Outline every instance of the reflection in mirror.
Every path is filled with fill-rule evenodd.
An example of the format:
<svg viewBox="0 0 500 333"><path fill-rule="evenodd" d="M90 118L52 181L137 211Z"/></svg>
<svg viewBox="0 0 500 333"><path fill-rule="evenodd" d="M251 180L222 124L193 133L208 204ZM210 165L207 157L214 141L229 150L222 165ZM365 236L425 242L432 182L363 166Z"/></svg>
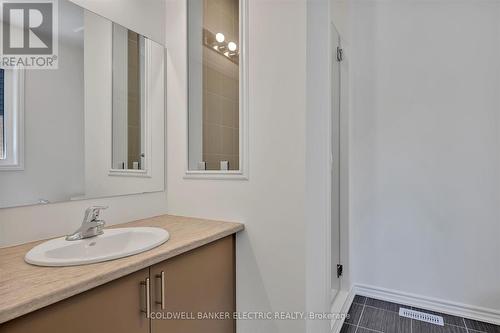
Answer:
<svg viewBox="0 0 500 333"><path fill-rule="evenodd" d="M239 89L240 75L239 0L194 0L188 2L188 31L189 67L189 170L240 170L240 116Z"/></svg>
<svg viewBox="0 0 500 333"><path fill-rule="evenodd" d="M114 23L113 28L113 112L112 117L113 125L113 136L112 169L123 169L144 170L145 145L144 136L145 101L144 94L144 75L145 37Z"/></svg>
<svg viewBox="0 0 500 333"><path fill-rule="evenodd" d="M4 116L4 78L5 70L0 68L0 160L5 160L6 156L5 149L5 132L4 127L5 129Z"/></svg>
<svg viewBox="0 0 500 333"><path fill-rule="evenodd" d="M18 69L0 68L0 208L161 191L164 191L164 144L165 130L164 47L97 14L86 10L67 0L59 0L57 8L57 50L58 67L51 69Z"/></svg>

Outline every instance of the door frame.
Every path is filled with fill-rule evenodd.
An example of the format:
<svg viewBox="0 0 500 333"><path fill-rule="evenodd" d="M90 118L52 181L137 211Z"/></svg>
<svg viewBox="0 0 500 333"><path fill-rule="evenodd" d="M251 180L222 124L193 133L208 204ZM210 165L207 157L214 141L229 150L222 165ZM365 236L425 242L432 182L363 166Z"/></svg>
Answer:
<svg viewBox="0 0 500 333"><path fill-rule="evenodd" d="M330 88L330 106L328 114L328 147L327 151L328 163L328 182L329 186L328 195L328 225L327 230L328 234L327 249L328 267L327 271L330 290L330 302L334 302L340 291L349 291L350 285L348 242L349 238L348 228L349 212L349 163L348 159L349 153L349 147L348 143L349 133L348 107L349 103L348 60L346 56L346 46L339 31L332 21L330 24L330 61L329 66ZM335 62L337 62L337 46L340 46L344 51L344 57L339 66L340 83L339 90L340 105L338 118L339 120L338 148L340 160L339 167L339 193L338 197L339 217L339 242L338 247L340 264L343 264L343 276L340 278L338 290L334 294L333 285L334 274L337 260L333 256L332 228L333 196L332 174L333 161L331 160L332 156L334 141L333 121L334 93L333 73ZM334 41L337 34L339 38L338 42Z"/></svg>

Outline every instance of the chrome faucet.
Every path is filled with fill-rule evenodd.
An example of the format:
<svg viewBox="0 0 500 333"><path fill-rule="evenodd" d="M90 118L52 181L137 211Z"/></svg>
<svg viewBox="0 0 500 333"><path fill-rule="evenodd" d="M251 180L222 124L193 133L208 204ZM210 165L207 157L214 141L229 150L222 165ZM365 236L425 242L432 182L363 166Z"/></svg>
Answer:
<svg viewBox="0 0 500 333"><path fill-rule="evenodd" d="M69 241L81 240L82 239L94 237L103 234L103 228L105 224L105 220L100 220L99 218L101 211L109 207L103 206L93 206L86 209L84 218L82 224L79 229L72 234L66 236L66 240Z"/></svg>

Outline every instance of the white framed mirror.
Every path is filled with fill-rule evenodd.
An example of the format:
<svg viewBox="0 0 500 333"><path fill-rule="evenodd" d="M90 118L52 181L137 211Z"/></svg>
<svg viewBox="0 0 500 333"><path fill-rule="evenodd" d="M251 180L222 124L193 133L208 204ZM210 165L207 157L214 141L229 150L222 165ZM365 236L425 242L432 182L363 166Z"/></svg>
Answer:
<svg viewBox="0 0 500 333"><path fill-rule="evenodd" d="M112 155L111 172L118 171L125 173L132 171L138 173L146 171L146 152L147 146L145 138L145 134L149 132L145 125L146 114L145 87L146 57L150 56L150 50L146 51L147 40L141 35L113 22L113 75L112 136Z"/></svg>
<svg viewBox="0 0 500 333"><path fill-rule="evenodd" d="M151 94L154 84L155 75L162 66L162 58L157 55L162 52L157 44L141 35L118 24L113 23L113 89L112 94L113 98L112 113L112 157L110 175L116 175L142 177L150 177L154 161L152 140L153 126L153 121L158 121L151 106L154 105L155 95Z"/></svg>
<svg viewBox="0 0 500 333"><path fill-rule="evenodd" d="M246 10L247 0L194 0L187 3L188 47L188 146L186 178L229 178L248 179L248 133L247 82Z"/></svg>

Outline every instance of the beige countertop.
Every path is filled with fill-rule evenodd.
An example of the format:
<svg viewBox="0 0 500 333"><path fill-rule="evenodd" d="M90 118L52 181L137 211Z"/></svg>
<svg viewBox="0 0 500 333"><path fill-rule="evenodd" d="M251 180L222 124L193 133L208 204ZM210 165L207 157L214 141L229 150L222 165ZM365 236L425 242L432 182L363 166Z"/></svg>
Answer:
<svg viewBox="0 0 500 333"><path fill-rule="evenodd" d="M43 267L35 266L25 263L24 256L31 248L43 242L41 241L0 249L0 324L28 313L129 274L229 235L236 233L244 228L243 224L165 215L113 226L117 227L160 227L169 231L170 239L160 246L148 251L132 256L110 261L88 265L65 267Z"/></svg>

